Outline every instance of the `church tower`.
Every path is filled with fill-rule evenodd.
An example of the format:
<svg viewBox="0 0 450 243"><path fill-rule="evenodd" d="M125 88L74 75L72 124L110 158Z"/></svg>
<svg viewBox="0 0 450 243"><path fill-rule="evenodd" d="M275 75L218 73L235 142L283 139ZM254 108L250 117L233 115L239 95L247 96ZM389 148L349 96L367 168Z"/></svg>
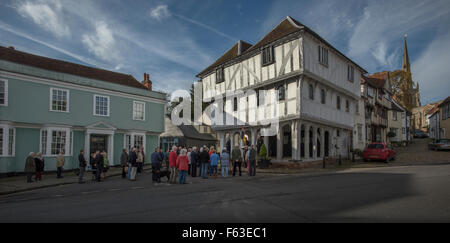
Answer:
<svg viewBox="0 0 450 243"><path fill-rule="evenodd" d="M407 36L405 33L404 40L404 51L402 63L402 71L405 72L406 76L405 82L403 84L406 91L411 95L409 96L411 99L410 104L412 104L412 108L419 107L421 106L420 97L419 85L418 83L415 85L412 79L412 75L411 70L409 57L407 45Z"/></svg>

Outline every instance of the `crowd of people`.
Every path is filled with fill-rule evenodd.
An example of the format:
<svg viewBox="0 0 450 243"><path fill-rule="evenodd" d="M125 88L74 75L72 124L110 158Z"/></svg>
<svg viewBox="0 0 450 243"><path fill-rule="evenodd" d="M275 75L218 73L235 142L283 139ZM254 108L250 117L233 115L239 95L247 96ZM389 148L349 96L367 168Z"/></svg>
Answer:
<svg viewBox="0 0 450 243"><path fill-rule="evenodd" d="M192 177L200 177L204 179L221 177L226 178L231 170L233 176L237 175L242 176L242 166L247 169L248 176L256 176L256 158L257 152L253 145L244 147L244 154L237 145L230 151L225 147L222 151L218 151L213 147L191 147L173 146L170 151L163 152L159 147L151 154L152 178L153 182L160 183L162 176L168 176L168 182L172 184L186 184L186 180L188 175ZM90 154L89 164L84 154L84 150L81 150L78 157L79 163L78 182L81 184L85 183L84 179L85 171L92 172L92 179L99 182L103 181L109 168L109 163L106 151L96 151ZM133 147L129 153L127 149L123 149L120 159L122 170L122 178L135 181L138 173L142 173L145 159L144 147L139 148ZM26 160L25 169L28 184L33 182L32 178L35 174L35 181L41 181L45 163L41 152L35 155L34 151L30 153ZM57 179L63 178L62 173L65 162L64 151L61 151L56 158L56 163Z"/></svg>

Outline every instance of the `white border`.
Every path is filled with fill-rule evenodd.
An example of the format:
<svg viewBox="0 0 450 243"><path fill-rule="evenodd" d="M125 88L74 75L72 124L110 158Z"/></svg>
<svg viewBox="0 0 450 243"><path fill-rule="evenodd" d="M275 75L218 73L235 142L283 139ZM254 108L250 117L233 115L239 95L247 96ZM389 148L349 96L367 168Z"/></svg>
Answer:
<svg viewBox="0 0 450 243"><path fill-rule="evenodd" d="M47 139L46 150L46 154L43 154L44 157L54 157L58 156L57 154L53 155L51 152L52 132L55 131L65 131L66 133L66 138L64 151L65 151L64 157L69 157L73 155L73 141L71 145L70 142L70 134L73 131L69 128L55 127L42 127L44 128L40 129L40 134L39 139L40 137L39 146L40 152L42 152L42 131L45 130L47 131ZM72 135L72 140L73 138L73 133Z"/></svg>
<svg viewBox="0 0 450 243"><path fill-rule="evenodd" d="M96 94L94 94L93 97L93 115L96 116L105 117L109 117L110 115L110 98L111 97L102 95ZM96 114L96 109L95 111L96 105L96 97L108 98L107 99L107 106L108 104L107 111L107 115L104 115Z"/></svg>
<svg viewBox="0 0 450 243"><path fill-rule="evenodd" d="M50 87L49 107L49 109L50 112L55 112L70 113L70 90L58 88ZM67 92L67 96L66 94L67 100L66 111L53 110L52 103L53 94L53 90L62 91Z"/></svg>
<svg viewBox="0 0 450 243"><path fill-rule="evenodd" d="M0 104L0 106L4 106L7 107L8 105L8 80L6 79L0 79L0 81L6 82L5 83L5 104Z"/></svg>
<svg viewBox="0 0 450 243"><path fill-rule="evenodd" d="M146 103L142 101L135 101L134 99L133 104L133 105L132 109L133 107L132 111L133 109L132 119L138 121L144 121L146 120L145 111L146 107L145 106ZM143 119L135 119L134 112L135 114L134 105L136 103L143 104Z"/></svg>

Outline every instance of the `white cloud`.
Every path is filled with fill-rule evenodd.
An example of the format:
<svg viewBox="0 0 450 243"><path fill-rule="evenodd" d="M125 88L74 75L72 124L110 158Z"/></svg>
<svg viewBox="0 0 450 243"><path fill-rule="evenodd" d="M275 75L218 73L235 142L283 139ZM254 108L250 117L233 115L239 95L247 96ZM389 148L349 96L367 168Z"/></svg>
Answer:
<svg viewBox="0 0 450 243"><path fill-rule="evenodd" d="M450 69L448 68L450 61L450 34L447 34L436 39L429 44L421 56L415 61L412 64L413 80L420 83L421 99L422 103L433 102L439 99L443 99L449 96L450 84Z"/></svg>
<svg viewBox="0 0 450 243"><path fill-rule="evenodd" d="M56 46L52 44L38 39L30 36L27 34L17 30L0 21L0 28L1 30L9 32L20 37L40 44L57 51L71 57L89 65L98 67L105 68L104 65L94 60L82 56L74 53L62 48Z"/></svg>
<svg viewBox="0 0 450 243"><path fill-rule="evenodd" d="M105 22L97 22L95 28L95 32L90 34L84 34L82 37L82 43L86 45L89 51L97 56L103 60L108 61L118 61L120 56L118 53L118 49L116 45L116 41L112 31Z"/></svg>
<svg viewBox="0 0 450 243"><path fill-rule="evenodd" d="M68 26L66 25L61 11L62 9L60 2L56 0L48 1L44 1L43 0L36 2L22 2L16 6L16 9L20 15L31 20L42 28L52 33L57 37L71 37L71 32Z"/></svg>
<svg viewBox="0 0 450 243"><path fill-rule="evenodd" d="M155 19L159 21L168 17L170 17L171 13L169 12L168 7L167 5L158 5L158 6L150 10L150 16Z"/></svg>
<svg viewBox="0 0 450 243"><path fill-rule="evenodd" d="M377 1L371 2L364 8L363 15L356 25L351 35L350 41L348 42L349 56L367 65L369 69L374 69L382 65L388 68L399 68L400 63L393 64L388 61L397 58L387 54L395 52L396 50L388 47L393 46L397 47L399 43L393 43L401 38L404 33L412 33L420 31L429 26L440 17L450 12L449 6L447 0L435 1L411 0L402 0L400 1L387 1L381 2ZM378 62L370 62L371 59L374 59Z"/></svg>

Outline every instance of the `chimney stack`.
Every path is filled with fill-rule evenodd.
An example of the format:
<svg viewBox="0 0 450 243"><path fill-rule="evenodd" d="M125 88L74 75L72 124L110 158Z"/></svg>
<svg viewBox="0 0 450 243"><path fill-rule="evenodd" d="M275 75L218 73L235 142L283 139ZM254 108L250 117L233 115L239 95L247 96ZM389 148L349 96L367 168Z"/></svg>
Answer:
<svg viewBox="0 0 450 243"><path fill-rule="evenodd" d="M152 91L152 82L150 80L150 75L146 73L144 73L144 81L143 79L142 83L148 90Z"/></svg>
<svg viewBox="0 0 450 243"><path fill-rule="evenodd" d="M14 50L16 49L12 46L7 47L12 50Z"/></svg>

